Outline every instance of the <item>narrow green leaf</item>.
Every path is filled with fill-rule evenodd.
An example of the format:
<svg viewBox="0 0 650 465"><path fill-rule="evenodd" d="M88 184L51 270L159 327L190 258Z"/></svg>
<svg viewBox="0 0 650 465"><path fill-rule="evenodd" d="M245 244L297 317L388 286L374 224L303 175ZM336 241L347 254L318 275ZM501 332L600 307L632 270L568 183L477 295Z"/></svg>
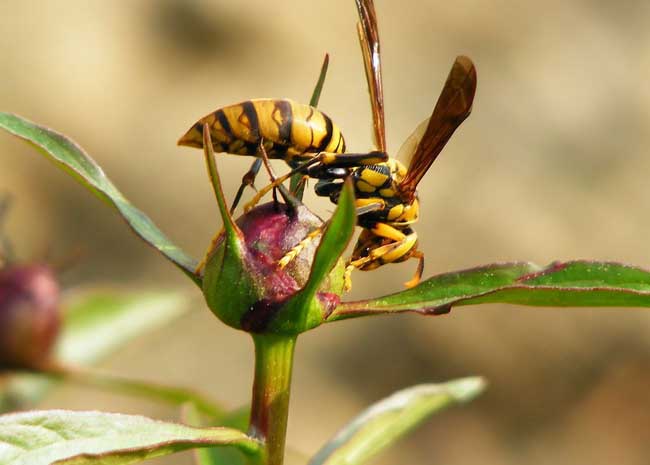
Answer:
<svg viewBox="0 0 650 465"><path fill-rule="evenodd" d="M310 460L309 465L361 465L405 435L433 414L447 407L471 400L484 390L485 383L481 378L471 377L440 384L430 384L415 386L398 392L368 408L340 431Z"/></svg>
<svg viewBox="0 0 650 465"><path fill-rule="evenodd" d="M36 124L16 115L0 112L0 128L4 129L14 135L32 144L47 157L80 182L89 190L118 211L135 233L178 267L195 282L200 285L200 279L194 272L197 264L195 260L171 242L144 213L131 204L112 183L99 166L79 145L65 136L50 129Z"/></svg>
<svg viewBox="0 0 650 465"><path fill-rule="evenodd" d="M214 150L210 133L210 129L207 123L203 124L203 139L204 159L208 174L222 219L224 223L224 228L227 240L232 243L235 248L240 246L236 243L241 240L241 233L238 228L227 204L223 190L219 172L216 165Z"/></svg>
<svg viewBox="0 0 650 465"><path fill-rule="evenodd" d="M140 416L95 412L51 411L36 411L0 416L0 465L100 465L125 465L137 463L150 458L167 455L192 448L222 445L234 446L248 454L258 454L260 449L259 443L242 432L232 428L198 428L172 423L163 422Z"/></svg>
<svg viewBox="0 0 650 465"><path fill-rule="evenodd" d="M322 90L327 74L329 62L329 55L326 52L317 81L311 96L309 106L316 107L318 106ZM300 183L304 175L300 173L295 173L290 180L290 191L296 198L302 201L306 183Z"/></svg>
<svg viewBox="0 0 650 465"><path fill-rule="evenodd" d="M66 365L80 365L85 366L98 362L134 339L164 326L187 312L190 306L187 299L182 293L174 292L120 293L113 291L94 291L90 290L66 296L62 306L67 309L65 313L59 341L55 355L56 362ZM4 402L0 402L0 412L12 410L37 401L44 396L52 384L52 380L45 376L29 374L20 374L11 377L4 387Z"/></svg>
<svg viewBox="0 0 650 465"><path fill-rule="evenodd" d="M329 63L329 54L326 53L322 64L318 79L312 93L309 104L313 107L317 107L319 103L320 98L326 77L328 69Z"/></svg>
<svg viewBox="0 0 650 465"><path fill-rule="evenodd" d="M434 276L415 287L401 292L370 300L342 303L330 316L329 321L353 317L386 313L415 312L426 314L447 313L452 306L469 305L483 303L503 303L536 306L571 307L650 307L650 271L629 265L610 262L582 261L554 262L545 268L527 262L496 264Z"/></svg>
<svg viewBox="0 0 650 465"><path fill-rule="evenodd" d="M305 285L303 291L310 298L317 292L323 281L330 272L345 250L354 232L356 221L356 216L354 200L354 192L350 181L346 181L344 188L342 190L337 207L325 231L315 254L309 279Z"/></svg>

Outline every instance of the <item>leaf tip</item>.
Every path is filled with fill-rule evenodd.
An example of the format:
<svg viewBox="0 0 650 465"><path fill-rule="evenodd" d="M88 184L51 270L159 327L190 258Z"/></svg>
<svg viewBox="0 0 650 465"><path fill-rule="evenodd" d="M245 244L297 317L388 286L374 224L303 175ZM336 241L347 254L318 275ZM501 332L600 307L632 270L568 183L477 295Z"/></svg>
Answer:
<svg viewBox="0 0 650 465"><path fill-rule="evenodd" d="M484 391L487 386L487 382L484 377L469 377L463 378L447 383L447 387L450 394L457 402L466 402L472 400Z"/></svg>

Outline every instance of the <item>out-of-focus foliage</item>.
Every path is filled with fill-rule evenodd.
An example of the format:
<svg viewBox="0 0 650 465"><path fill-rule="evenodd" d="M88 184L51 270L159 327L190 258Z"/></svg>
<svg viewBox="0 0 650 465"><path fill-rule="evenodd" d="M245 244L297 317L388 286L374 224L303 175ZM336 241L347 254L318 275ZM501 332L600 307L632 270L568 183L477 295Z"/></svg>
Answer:
<svg viewBox="0 0 650 465"><path fill-rule="evenodd" d="M53 359L53 363L65 366L86 366L99 362L128 343L168 324L187 312L190 307L187 297L178 292L152 292L139 294L104 290L87 290L69 294L62 302L63 318L61 330ZM51 377L37 374L16 374L7 378L5 383L0 386L0 410L11 410L17 408L22 408L39 400L53 385ZM89 378L88 383L93 384Z"/></svg>
<svg viewBox="0 0 650 465"><path fill-rule="evenodd" d="M308 465L344 465L348 464L361 465L405 435L435 413L447 407L471 400L483 390L485 383L481 378L466 378L437 385L420 385L399 391L368 408L342 429L312 458Z"/></svg>

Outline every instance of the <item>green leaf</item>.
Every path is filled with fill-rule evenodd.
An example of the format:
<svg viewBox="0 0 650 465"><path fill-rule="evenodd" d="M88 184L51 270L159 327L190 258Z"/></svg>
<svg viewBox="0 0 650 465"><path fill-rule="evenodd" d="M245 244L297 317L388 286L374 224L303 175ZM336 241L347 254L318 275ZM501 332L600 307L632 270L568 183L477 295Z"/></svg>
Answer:
<svg viewBox="0 0 650 465"><path fill-rule="evenodd" d="M310 299L317 292L323 281L333 268L345 250L354 232L356 221L356 214L354 200L354 192L350 181L347 181L341 193L337 207L325 231L315 254L310 275L308 280L302 292L308 294Z"/></svg>
<svg viewBox="0 0 650 465"><path fill-rule="evenodd" d="M0 465L93 465L124 465L137 463L150 458L166 455L192 448L222 445L234 446L249 454L258 454L260 449L259 443L242 432L231 428L195 428L179 424L163 422L140 416L97 412L51 411L36 411L0 416Z"/></svg>
<svg viewBox="0 0 650 465"><path fill-rule="evenodd" d="M195 449L195 462L199 465L247 465L249 462L248 457L235 447L213 447L209 448ZM224 416L213 425L216 426L222 426L234 428L242 431L247 428L250 415L250 408L239 409ZM206 426L206 423L201 416L200 413L193 404L187 404L184 409L183 414L183 421L190 425L200 427Z"/></svg>
<svg viewBox="0 0 650 465"><path fill-rule="evenodd" d="M388 313L413 312L425 314L447 313L452 306L470 305L482 303L503 303L536 306L571 307L598 307L609 306L632 307L650 307L650 271L633 266L610 262L582 261L554 262L544 268L528 262L496 264L434 276L411 289L374 299L340 304L327 321L333 321L353 317Z"/></svg>
<svg viewBox="0 0 650 465"><path fill-rule="evenodd" d="M329 55L326 52L317 81L311 96L309 106L316 107L318 106L322 90L327 73L329 62ZM306 183L301 183L304 174L300 173L295 173L290 180L290 190L296 198L302 201Z"/></svg>
<svg viewBox="0 0 650 465"><path fill-rule="evenodd" d="M326 53L323 61L317 82L314 88L311 96L309 105L313 107L317 107L319 103L320 98L327 73L329 64L329 54Z"/></svg>
<svg viewBox="0 0 650 465"><path fill-rule="evenodd" d="M101 360L134 339L162 327L189 311L189 303L183 294L175 292L119 293L112 291L86 291L68 296L63 302L63 307L67 309L65 313L55 357L56 362L65 365L90 365ZM11 377L4 389L4 402L0 401L0 412L16 409L39 400L53 384L50 378L41 375L22 374Z"/></svg>
<svg viewBox="0 0 650 465"><path fill-rule="evenodd" d="M76 179L89 190L118 211L137 235L160 252L169 260L178 267L196 283L200 286L200 279L195 273L196 261L171 242L144 213L131 204L112 183L99 166L78 144L63 135L45 127L36 124L16 115L0 112L0 127L33 145L48 158L53 161L65 171Z"/></svg>
<svg viewBox="0 0 650 465"><path fill-rule="evenodd" d="M447 407L471 400L484 390L485 383L481 378L471 377L440 384L428 384L416 386L397 392L367 409L341 430L314 456L308 465L361 465L405 435L433 414Z"/></svg>

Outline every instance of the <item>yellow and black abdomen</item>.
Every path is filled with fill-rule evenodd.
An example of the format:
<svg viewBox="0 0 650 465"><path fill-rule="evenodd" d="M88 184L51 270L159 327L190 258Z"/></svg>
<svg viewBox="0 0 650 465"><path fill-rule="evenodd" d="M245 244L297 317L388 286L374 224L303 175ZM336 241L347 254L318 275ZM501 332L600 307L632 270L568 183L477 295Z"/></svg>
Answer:
<svg viewBox="0 0 650 465"><path fill-rule="evenodd" d="M340 130L327 115L313 107L288 100L272 99L254 99L221 108L205 116L192 126L178 142L179 145L203 148L202 136L203 124L208 124L215 151L233 154L255 156L259 155L259 145L263 140L265 150L270 158L285 159L288 163L295 160L299 161L311 158L314 153L322 152L341 153L345 152L345 142Z"/></svg>

